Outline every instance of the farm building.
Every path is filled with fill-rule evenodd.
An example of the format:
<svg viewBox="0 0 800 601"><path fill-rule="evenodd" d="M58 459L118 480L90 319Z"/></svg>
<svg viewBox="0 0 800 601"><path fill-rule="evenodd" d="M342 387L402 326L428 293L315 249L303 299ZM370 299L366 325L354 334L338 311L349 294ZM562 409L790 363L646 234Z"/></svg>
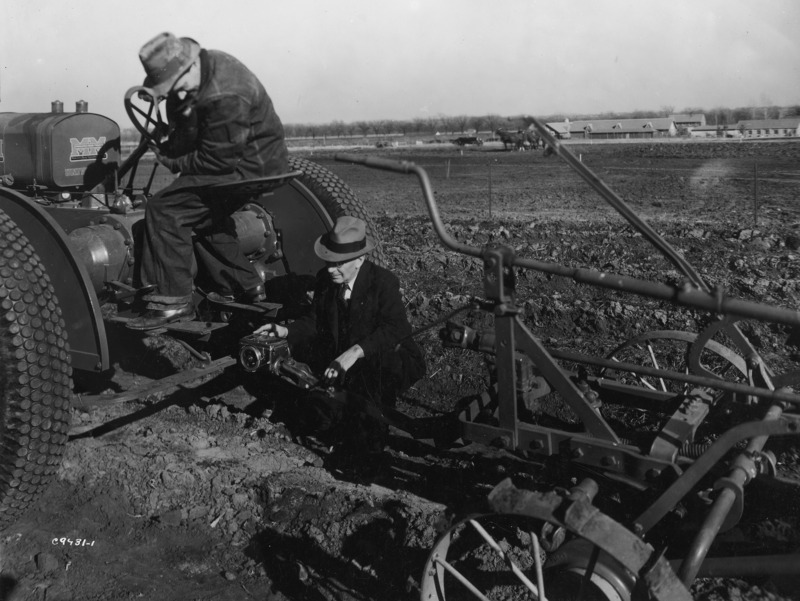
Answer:
<svg viewBox="0 0 800 601"><path fill-rule="evenodd" d="M702 126L696 126L688 128L689 136L695 138L726 138L741 137L741 133L735 127L711 125L706 125Z"/></svg>
<svg viewBox="0 0 800 601"><path fill-rule="evenodd" d="M692 113L688 114L673 114L668 117L672 119L677 129L686 128L686 129L698 127L705 127L707 124L705 114L701 113Z"/></svg>
<svg viewBox="0 0 800 601"><path fill-rule="evenodd" d="M643 138L653 138L657 132L651 125L636 126L638 125L630 126L619 122L612 125L602 124L595 124L586 130L590 139L620 139Z"/></svg>
<svg viewBox="0 0 800 601"><path fill-rule="evenodd" d="M596 120L583 120L560 123L547 123L548 127L554 129L568 125L568 131L571 138L603 139L620 139L666 137L675 136L677 132L676 124L669 118L642 118L644 119Z"/></svg>
<svg viewBox="0 0 800 601"><path fill-rule="evenodd" d="M744 120L740 121L732 128L739 132L742 137L751 138L800 137L800 117L791 117L793 118L756 120Z"/></svg>
<svg viewBox="0 0 800 601"><path fill-rule="evenodd" d="M556 122L546 123L545 125L550 131L557 139L568 139L571 137L570 128L571 125L569 119L567 119L563 122Z"/></svg>
<svg viewBox="0 0 800 601"><path fill-rule="evenodd" d="M691 137L765 138L800 137L800 116L792 118L757 120L742 120L735 124L727 126L719 126L709 125L702 127L694 127L689 129Z"/></svg>

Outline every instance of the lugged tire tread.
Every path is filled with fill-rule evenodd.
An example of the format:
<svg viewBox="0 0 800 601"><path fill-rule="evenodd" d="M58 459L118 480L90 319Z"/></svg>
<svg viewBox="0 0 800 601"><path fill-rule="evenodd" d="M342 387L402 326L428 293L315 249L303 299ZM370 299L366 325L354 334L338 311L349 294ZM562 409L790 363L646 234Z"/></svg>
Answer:
<svg viewBox="0 0 800 601"><path fill-rule="evenodd" d="M58 469L68 437L72 388L70 357L64 319L48 275L30 242L10 217L0 209L0 531L8 526L40 496Z"/></svg>
<svg viewBox="0 0 800 601"><path fill-rule="evenodd" d="M345 215L357 217L365 221L368 234L377 246L367 255L372 262L382 266L386 265L385 257L377 229L366 208L350 187L331 171L310 160L294 156L289 156L289 164L291 169L300 171L304 174L298 178L308 189L315 194L334 221L337 217Z"/></svg>

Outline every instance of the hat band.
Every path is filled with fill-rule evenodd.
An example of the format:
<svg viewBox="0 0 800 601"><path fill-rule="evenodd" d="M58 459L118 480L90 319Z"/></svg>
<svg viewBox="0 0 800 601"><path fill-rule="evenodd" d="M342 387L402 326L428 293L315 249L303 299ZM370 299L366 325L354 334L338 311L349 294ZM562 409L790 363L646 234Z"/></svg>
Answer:
<svg viewBox="0 0 800 601"><path fill-rule="evenodd" d="M181 53L169 60L164 66L160 68L153 74L153 78L158 80L158 84L170 79L179 73L184 64L186 57L182 51Z"/></svg>
<svg viewBox="0 0 800 601"><path fill-rule="evenodd" d="M366 238L355 242L345 243L338 243L333 241L326 235L327 239L325 245L330 251L343 254L346 253L355 252L364 249L366 246Z"/></svg>

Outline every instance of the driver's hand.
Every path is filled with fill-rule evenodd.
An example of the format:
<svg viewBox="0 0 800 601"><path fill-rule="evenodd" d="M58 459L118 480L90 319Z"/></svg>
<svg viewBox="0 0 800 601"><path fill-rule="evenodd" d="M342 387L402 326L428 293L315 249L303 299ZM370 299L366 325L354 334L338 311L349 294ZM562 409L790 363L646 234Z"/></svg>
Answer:
<svg viewBox="0 0 800 601"><path fill-rule="evenodd" d="M160 145L153 142L148 143L149 150L154 154L157 161L168 169L172 172L175 172L176 161L175 160L164 155Z"/></svg>
<svg viewBox="0 0 800 601"><path fill-rule="evenodd" d="M160 145L152 141L148 143L148 147L149 151L153 153L155 157L158 162L163 164L163 162L166 157L162 153Z"/></svg>
<svg viewBox="0 0 800 601"><path fill-rule="evenodd" d="M268 323L263 325L256 329L253 333L256 334L261 334L266 333L275 336L279 338L286 338L288 335L288 328L274 323Z"/></svg>
<svg viewBox="0 0 800 601"><path fill-rule="evenodd" d="M323 373L323 380L327 383L332 383L343 378L347 371L360 359L364 357L363 349L358 345L354 345L348 349L338 357L327 367Z"/></svg>
<svg viewBox="0 0 800 601"><path fill-rule="evenodd" d="M152 128L147 136L148 145L151 150L155 150L169 141L170 135L170 127L168 123L159 121L158 122L150 124L148 126L152 125Z"/></svg>

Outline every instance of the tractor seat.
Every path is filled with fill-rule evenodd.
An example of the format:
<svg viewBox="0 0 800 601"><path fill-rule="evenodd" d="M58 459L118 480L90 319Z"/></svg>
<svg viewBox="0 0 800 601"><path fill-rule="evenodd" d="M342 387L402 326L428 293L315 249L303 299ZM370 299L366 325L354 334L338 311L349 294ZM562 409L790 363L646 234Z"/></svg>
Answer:
<svg viewBox="0 0 800 601"><path fill-rule="evenodd" d="M234 196L255 196L270 192L279 187L284 185L296 177L302 175L302 171L297 170L277 175L216 184L209 186L209 190L222 194L229 197Z"/></svg>

